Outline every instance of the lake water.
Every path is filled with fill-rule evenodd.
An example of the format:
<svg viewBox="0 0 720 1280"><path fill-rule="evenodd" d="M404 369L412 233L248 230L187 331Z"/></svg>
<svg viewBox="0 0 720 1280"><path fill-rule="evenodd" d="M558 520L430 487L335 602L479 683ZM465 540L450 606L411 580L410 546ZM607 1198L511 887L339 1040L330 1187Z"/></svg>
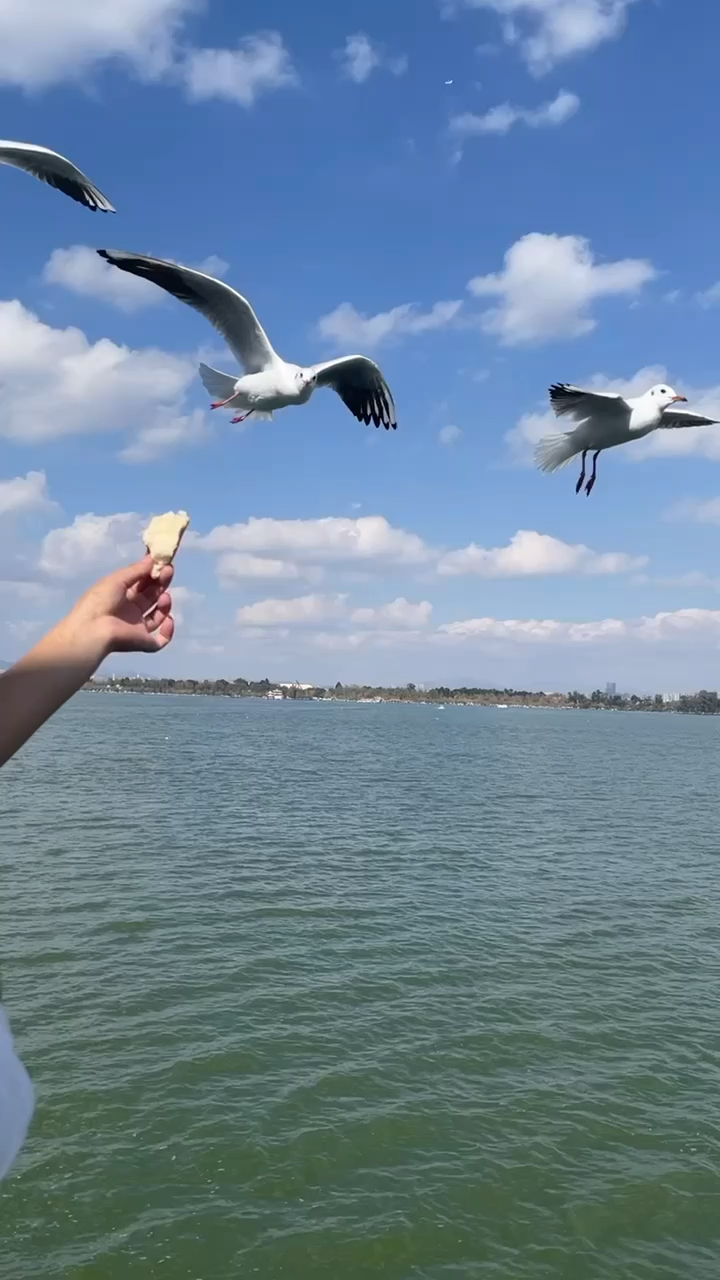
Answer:
<svg viewBox="0 0 720 1280"><path fill-rule="evenodd" d="M15 1175L0 1191L1 1280L415 1280L717 1280L720 1261L720 720L667 716L81 695L0 776L5 831L0 856L0 932L5 1000L39 1095L34 1131Z"/></svg>

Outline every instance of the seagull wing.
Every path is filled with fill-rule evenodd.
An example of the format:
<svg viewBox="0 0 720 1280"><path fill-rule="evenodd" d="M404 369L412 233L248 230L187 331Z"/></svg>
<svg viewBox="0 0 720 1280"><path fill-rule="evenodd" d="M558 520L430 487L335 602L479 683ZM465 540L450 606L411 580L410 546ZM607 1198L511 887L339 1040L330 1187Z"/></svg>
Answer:
<svg viewBox="0 0 720 1280"><path fill-rule="evenodd" d="M0 162L21 169L54 187L93 211L115 212L114 207L107 199L74 164L54 151L32 144L0 140Z"/></svg>
<svg viewBox="0 0 720 1280"><path fill-rule="evenodd" d="M238 361L248 374L261 372L276 361L277 357L249 302L227 284L202 272L167 261L127 252L111 250L98 250L99 255L121 270L152 282L201 313L221 334Z"/></svg>
<svg viewBox="0 0 720 1280"><path fill-rule="evenodd" d="M663 412L659 426L664 429L695 427L714 425L718 424L718 421L694 412L672 408L668 408Z"/></svg>
<svg viewBox="0 0 720 1280"><path fill-rule="evenodd" d="M334 389L354 416L360 421L368 424L372 421L376 427L384 426L386 430L397 426L393 397L378 365L368 358L360 355L350 355L313 366L312 371L316 376L318 385Z"/></svg>
<svg viewBox="0 0 720 1280"><path fill-rule="evenodd" d="M582 421L595 416L613 417L630 413L630 407L624 399L617 394L583 390L568 384L555 384L549 388L550 404L557 417L567 416L576 421Z"/></svg>

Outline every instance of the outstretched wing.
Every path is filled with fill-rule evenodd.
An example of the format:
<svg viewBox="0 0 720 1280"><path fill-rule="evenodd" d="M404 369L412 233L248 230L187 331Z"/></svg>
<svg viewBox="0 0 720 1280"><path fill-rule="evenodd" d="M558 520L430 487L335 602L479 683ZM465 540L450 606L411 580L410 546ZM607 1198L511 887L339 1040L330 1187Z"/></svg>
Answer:
<svg viewBox="0 0 720 1280"><path fill-rule="evenodd" d="M549 388L550 404L557 417L567 416L576 421L582 421L594 415L613 416L617 413L629 413L630 409L625 400L619 394L584 390L568 384L555 384Z"/></svg>
<svg viewBox="0 0 720 1280"><path fill-rule="evenodd" d="M659 428L668 429L706 426L718 424L718 421L694 412L673 408L669 408L663 411Z"/></svg>
<svg viewBox="0 0 720 1280"><path fill-rule="evenodd" d="M0 162L19 168L54 187L92 211L115 212L114 207L100 191L74 164L54 151L32 144L0 140Z"/></svg>
<svg viewBox="0 0 720 1280"><path fill-rule="evenodd" d="M149 280L199 312L220 332L238 361L248 373L261 372L278 359L249 302L227 284L202 272L168 261L122 251L98 249L101 257L120 269L141 278Z"/></svg>
<svg viewBox="0 0 720 1280"><path fill-rule="evenodd" d="M378 365L366 357L359 355L351 355L313 366L312 371L316 376L318 386L329 386L336 391L350 411L358 420L367 424L373 422L375 426L396 429L396 413L393 397Z"/></svg>

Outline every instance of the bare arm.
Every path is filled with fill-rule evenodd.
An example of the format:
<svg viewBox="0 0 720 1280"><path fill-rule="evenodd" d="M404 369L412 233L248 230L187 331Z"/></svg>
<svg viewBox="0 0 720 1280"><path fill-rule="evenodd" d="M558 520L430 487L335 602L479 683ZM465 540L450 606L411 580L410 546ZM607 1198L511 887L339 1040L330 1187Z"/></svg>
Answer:
<svg viewBox="0 0 720 1280"><path fill-rule="evenodd" d="M93 585L62 620L24 657L0 677L0 766L7 762L54 713L84 685L111 652L158 652L172 640L174 625L171 615L171 599L167 591L173 575L172 567L163 568L158 580L150 579L152 561L149 556L136 564L109 575Z"/></svg>

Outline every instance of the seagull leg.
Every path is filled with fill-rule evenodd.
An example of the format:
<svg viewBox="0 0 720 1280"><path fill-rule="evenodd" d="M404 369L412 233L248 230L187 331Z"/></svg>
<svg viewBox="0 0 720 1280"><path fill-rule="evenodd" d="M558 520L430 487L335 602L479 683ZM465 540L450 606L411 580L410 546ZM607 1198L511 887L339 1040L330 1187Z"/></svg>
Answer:
<svg viewBox="0 0 720 1280"><path fill-rule="evenodd" d="M234 394L225 400L217 401L211 403L210 407L212 410L228 406L235 397L235 392Z"/></svg>
<svg viewBox="0 0 720 1280"><path fill-rule="evenodd" d="M585 465L588 450L583 450L582 456L581 473L576 485L576 493L578 495L585 481Z"/></svg>
<svg viewBox="0 0 720 1280"><path fill-rule="evenodd" d="M597 450L593 456L593 464L591 476L586 487L586 495L589 496L595 484L597 476L597 463L601 450Z"/></svg>
<svg viewBox="0 0 720 1280"><path fill-rule="evenodd" d="M235 424L244 422L254 411L252 409L247 412L234 417L230 419L231 424Z"/></svg>

